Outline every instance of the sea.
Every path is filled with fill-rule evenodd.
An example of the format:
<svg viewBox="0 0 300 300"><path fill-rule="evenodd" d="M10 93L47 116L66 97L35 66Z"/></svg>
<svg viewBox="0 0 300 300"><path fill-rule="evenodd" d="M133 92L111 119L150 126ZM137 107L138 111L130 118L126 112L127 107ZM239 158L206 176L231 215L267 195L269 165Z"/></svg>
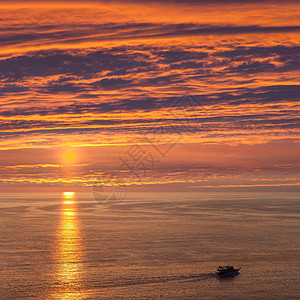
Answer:
<svg viewBox="0 0 300 300"><path fill-rule="evenodd" d="M271 193L264 192L250 193L235 192L195 193L128 193L122 201L109 201L103 202L90 193L64 193L0 193L0 299L206 299L300 299L300 207L299 194L283 192ZM237 276L221 277L216 274L217 268L224 265L231 265L242 268Z"/></svg>

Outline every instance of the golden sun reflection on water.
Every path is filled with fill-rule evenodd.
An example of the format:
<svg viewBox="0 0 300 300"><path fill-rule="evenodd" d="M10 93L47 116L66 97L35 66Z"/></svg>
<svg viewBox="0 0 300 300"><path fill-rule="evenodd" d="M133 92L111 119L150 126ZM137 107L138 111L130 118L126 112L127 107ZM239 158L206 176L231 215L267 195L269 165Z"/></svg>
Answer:
<svg viewBox="0 0 300 300"><path fill-rule="evenodd" d="M75 194L71 192L65 192L63 195L62 201L60 221L57 233L57 249L55 257L56 271L55 277L58 283L58 287L53 295L57 299L81 299L82 277L83 272L82 265L82 260L83 256L82 251L82 240L80 234L80 230L78 221Z"/></svg>

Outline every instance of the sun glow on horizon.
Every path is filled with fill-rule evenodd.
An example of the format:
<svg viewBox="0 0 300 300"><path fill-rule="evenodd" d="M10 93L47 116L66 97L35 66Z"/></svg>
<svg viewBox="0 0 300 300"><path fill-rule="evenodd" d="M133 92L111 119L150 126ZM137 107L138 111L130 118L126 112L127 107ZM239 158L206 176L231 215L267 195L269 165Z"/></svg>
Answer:
<svg viewBox="0 0 300 300"><path fill-rule="evenodd" d="M71 205L75 203L74 198L75 193L73 192L63 192L63 204L65 205L69 205L67 204Z"/></svg>
<svg viewBox="0 0 300 300"><path fill-rule="evenodd" d="M71 198L76 194L73 192L63 192L64 197L67 198Z"/></svg>

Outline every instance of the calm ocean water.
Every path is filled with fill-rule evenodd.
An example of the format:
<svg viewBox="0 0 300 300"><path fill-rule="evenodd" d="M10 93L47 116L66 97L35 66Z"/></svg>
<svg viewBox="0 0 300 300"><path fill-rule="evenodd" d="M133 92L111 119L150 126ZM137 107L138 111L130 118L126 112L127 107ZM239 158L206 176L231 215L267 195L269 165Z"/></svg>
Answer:
<svg viewBox="0 0 300 300"><path fill-rule="evenodd" d="M158 193L130 194L120 205L110 206L99 205L90 194L63 195L59 194L10 194L0 194L0 299L160 299L216 299L222 297L229 299L300 299L300 209L299 194L291 193L175 193ZM219 265L229 265L242 267L240 275L230 278L218 278L214 273Z"/></svg>

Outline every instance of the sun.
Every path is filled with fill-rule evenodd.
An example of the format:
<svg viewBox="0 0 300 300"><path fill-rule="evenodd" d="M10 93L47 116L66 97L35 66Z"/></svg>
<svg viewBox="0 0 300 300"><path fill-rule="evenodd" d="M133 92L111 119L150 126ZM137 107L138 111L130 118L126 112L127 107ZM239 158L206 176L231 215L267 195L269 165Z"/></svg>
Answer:
<svg viewBox="0 0 300 300"><path fill-rule="evenodd" d="M75 154L74 150L70 149L66 149L63 153L63 162L66 164L73 164L76 160L76 152Z"/></svg>

